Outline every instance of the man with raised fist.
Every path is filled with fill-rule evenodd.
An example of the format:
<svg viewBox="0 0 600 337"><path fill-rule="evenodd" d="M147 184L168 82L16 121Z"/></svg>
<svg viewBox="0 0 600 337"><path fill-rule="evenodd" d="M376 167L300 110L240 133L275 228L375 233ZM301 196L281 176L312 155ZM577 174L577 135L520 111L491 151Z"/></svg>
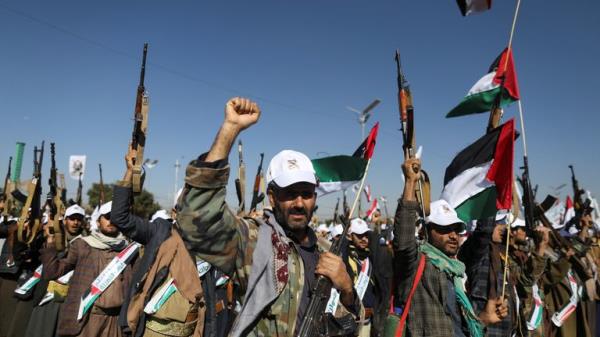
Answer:
<svg viewBox="0 0 600 337"><path fill-rule="evenodd" d="M263 217L251 218L238 218L225 202L225 192L230 170L227 160L231 147L239 133L257 122L261 113L256 103L244 98L233 98L226 103L225 118L209 152L192 161L187 167L182 209L177 219L183 230L188 247L198 257L216 266L230 276L234 276L240 290L241 308L229 336L295 336L303 319L317 274L327 277L340 293L340 305L337 314L356 313L361 306L341 257L332 254L319 252L316 234L308 225L315 209L317 179L311 162L307 156L296 151L284 150L271 159L266 176L268 198L273 210L265 210Z"/></svg>

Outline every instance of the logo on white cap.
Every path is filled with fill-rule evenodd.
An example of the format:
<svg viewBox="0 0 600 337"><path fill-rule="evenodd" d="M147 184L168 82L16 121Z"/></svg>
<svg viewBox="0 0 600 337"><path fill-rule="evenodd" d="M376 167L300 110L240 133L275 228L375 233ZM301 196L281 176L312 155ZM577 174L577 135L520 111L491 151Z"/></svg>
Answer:
<svg viewBox="0 0 600 337"><path fill-rule="evenodd" d="M267 172L266 179L268 184L273 181L280 187L284 188L293 184L301 182L307 182L316 185L317 183L315 171L311 161L307 156L299 152L291 150L283 150L274 156L270 162Z"/></svg>
<svg viewBox="0 0 600 337"><path fill-rule="evenodd" d="M436 201L431 202L430 207L430 214L425 219L425 223L432 223L441 226L447 226L459 223L464 225L464 221L459 218L455 210L450 206L446 200L441 199Z"/></svg>

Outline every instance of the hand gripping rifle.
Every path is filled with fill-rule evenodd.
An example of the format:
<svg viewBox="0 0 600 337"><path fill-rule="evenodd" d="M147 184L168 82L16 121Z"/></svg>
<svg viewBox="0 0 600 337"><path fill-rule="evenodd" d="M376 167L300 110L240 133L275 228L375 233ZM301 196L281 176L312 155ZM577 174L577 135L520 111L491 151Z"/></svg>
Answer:
<svg viewBox="0 0 600 337"><path fill-rule="evenodd" d="M356 331L357 327L355 320L349 314L340 318L334 318L331 313L325 313L327 303L331 294L332 282L326 276L319 275L316 280L307 309L299 330L298 336L303 337L332 336L343 336L352 334ZM350 227L346 216L341 216L341 221L344 228L343 232L340 238L332 243L329 252L339 256L343 247L347 246L347 234Z"/></svg>
<svg viewBox="0 0 600 337"><path fill-rule="evenodd" d="M134 150L137 150L137 155L133 161L133 172L132 185L134 193L140 193L142 190L144 180L143 165L143 159L148 119L149 99L144 86L146 60L148 44L145 42L143 50L143 57L140 76L140 81L137 89L134 119L134 125L132 135L131 145Z"/></svg>
<svg viewBox="0 0 600 337"><path fill-rule="evenodd" d="M578 252L572 242L565 238L553 227L551 223L545 215L545 212L556 202L557 198L549 194L542 203L535 206L535 214L534 212L535 219L540 221L543 226L550 229L551 246L555 249L559 251L562 256L567 256L567 252L570 248ZM584 282L592 277L589 270L577 255L573 255L567 258L575 272Z"/></svg>
<svg viewBox="0 0 600 337"><path fill-rule="evenodd" d="M399 51L396 50L395 58L397 70L398 100L402 135L403 137L403 148L405 157L414 158L415 139L414 126L414 110L412 102L412 97L409 85L402 71ZM422 176L419 180L415 189L416 198L419 204L422 218L429 214L430 194L430 185L427 173L421 169Z"/></svg>
<svg viewBox="0 0 600 337"><path fill-rule="evenodd" d="M11 194L12 190L10 177L11 175L12 156L10 156L9 161L8 168L4 183L2 200L4 203L4 207L2 211L2 214L4 221L7 221L13 203L13 199Z"/></svg>
<svg viewBox="0 0 600 337"><path fill-rule="evenodd" d="M238 177L235 181L236 192L238 200L238 213L243 215L245 212L245 189L246 185L245 172L245 164L243 160L243 149L242 142L243 141L239 140L238 145L238 156L239 160L238 173Z"/></svg>
<svg viewBox="0 0 600 337"><path fill-rule="evenodd" d="M51 157L51 165L49 183L49 192L47 201L47 205L49 205L51 210L49 220L48 226L51 226L51 232L55 237L55 247L57 251L63 251L65 247L64 238L60 221L60 217L64 214L65 208L62 198L62 189L58 184L58 176L55 158L55 143L50 143Z"/></svg>
<svg viewBox="0 0 600 337"><path fill-rule="evenodd" d="M258 204L259 203L264 199L264 193L260 192L261 179L262 175L262 170L264 155L264 153L260 153L260 161L255 178L253 189L253 193L251 202L250 211L251 212L255 211Z"/></svg>
<svg viewBox="0 0 600 337"><path fill-rule="evenodd" d="M41 186L42 176L41 172L43 159L44 147L44 141L42 141L41 148L34 147L34 173L32 178L28 185L28 194L22 209L20 217L17 224L17 239L21 242L29 244L34 240L41 226L42 215L41 208L41 194L42 190ZM25 228L25 223L28 223L28 229Z"/></svg>

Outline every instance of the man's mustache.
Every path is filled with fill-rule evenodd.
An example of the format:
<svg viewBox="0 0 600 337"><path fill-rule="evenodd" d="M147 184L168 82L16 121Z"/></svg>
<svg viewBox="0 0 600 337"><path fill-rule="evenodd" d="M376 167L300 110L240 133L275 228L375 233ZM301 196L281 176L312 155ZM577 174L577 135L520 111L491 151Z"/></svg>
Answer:
<svg viewBox="0 0 600 337"><path fill-rule="evenodd" d="M306 209L302 208L292 208L289 210L289 214L292 215L301 215L308 216Z"/></svg>

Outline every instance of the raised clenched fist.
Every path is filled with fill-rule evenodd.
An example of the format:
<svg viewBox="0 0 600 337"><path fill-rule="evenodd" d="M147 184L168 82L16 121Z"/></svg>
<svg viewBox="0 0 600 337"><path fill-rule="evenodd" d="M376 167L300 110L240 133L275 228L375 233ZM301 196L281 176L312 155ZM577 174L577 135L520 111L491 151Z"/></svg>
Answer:
<svg viewBox="0 0 600 337"><path fill-rule="evenodd" d="M402 167L403 173L405 177L406 180L409 181L415 182L420 179L421 175L421 162L419 158L407 158L403 164Z"/></svg>
<svg viewBox="0 0 600 337"><path fill-rule="evenodd" d="M236 97L231 99L226 103L225 110L225 123L235 128L240 132L258 121L261 112L260 109L256 103L245 98Z"/></svg>

